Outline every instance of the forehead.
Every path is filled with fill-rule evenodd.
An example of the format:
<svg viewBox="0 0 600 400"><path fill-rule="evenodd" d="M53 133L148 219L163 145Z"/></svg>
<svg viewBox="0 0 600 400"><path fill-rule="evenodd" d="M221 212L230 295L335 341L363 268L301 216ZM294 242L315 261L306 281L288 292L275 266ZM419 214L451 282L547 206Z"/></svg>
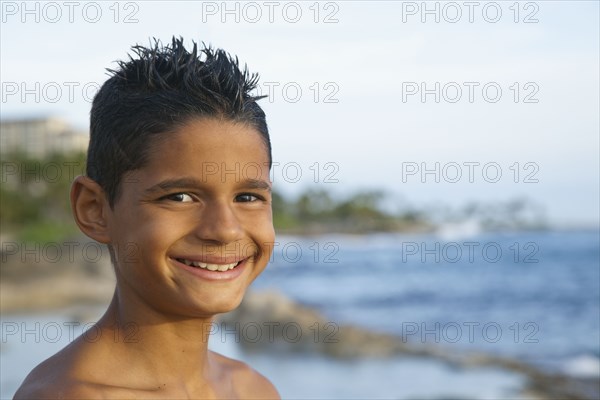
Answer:
<svg viewBox="0 0 600 400"><path fill-rule="evenodd" d="M206 174L218 172L233 175L237 170L240 174L245 170L256 178L259 176L263 178L268 177L269 169L269 158L266 144L257 129L246 124L214 119L197 119L189 122L152 143L149 148L147 161L142 169L156 173L160 171L175 173L202 173Z"/></svg>

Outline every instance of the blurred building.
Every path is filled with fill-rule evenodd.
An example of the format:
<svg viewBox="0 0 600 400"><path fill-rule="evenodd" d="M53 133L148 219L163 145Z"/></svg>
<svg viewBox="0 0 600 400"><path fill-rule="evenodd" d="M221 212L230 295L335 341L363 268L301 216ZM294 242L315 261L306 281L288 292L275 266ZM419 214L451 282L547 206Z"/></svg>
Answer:
<svg viewBox="0 0 600 400"><path fill-rule="evenodd" d="M89 140L89 135L87 131L82 131L76 130L64 120L58 118L46 117L41 117L37 118L32 118L5 120L0 121L0 153L5 154L15 152L21 152L33 157L42 158L52 153L65 153L77 151L86 151Z"/></svg>

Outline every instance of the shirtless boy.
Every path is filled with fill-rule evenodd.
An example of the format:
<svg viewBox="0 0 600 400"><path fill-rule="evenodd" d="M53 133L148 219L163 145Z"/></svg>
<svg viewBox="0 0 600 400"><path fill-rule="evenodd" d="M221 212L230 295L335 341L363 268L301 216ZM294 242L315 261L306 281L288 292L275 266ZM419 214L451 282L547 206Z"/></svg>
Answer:
<svg viewBox="0 0 600 400"><path fill-rule="evenodd" d="M27 377L15 395L16 399L46 398L75 399L146 399L279 398L277 391L267 379L246 365L208 350L209 326L215 314L227 312L238 306L248 286L265 268L271 255L274 239L271 205L271 146L264 112L249 93L256 85L257 77L239 69L237 61L221 50L207 48L186 50L181 40L173 39L170 45L135 46L131 60L120 62L94 98L91 112L90 135L86 175L75 178L70 192L74 218L82 232L94 240L108 245L117 278L114 296L106 312L94 327L96 340L90 341L83 335L35 368Z"/></svg>

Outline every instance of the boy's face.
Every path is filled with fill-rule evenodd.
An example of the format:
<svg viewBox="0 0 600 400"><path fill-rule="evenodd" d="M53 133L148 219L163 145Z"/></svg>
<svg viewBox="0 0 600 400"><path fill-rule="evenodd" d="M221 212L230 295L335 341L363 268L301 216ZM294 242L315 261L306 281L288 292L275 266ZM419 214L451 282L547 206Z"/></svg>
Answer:
<svg viewBox="0 0 600 400"><path fill-rule="evenodd" d="M127 173L122 179L120 195L108 219L110 241L114 249L119 294L132 304L148 306L163 313L185 316L206 316L231 310L239 304L248 285L261 273L268 263L274 243L274 231L272 223L271 198L267 151L259 133L252 127L227 121L212 119L195 119L164 140L158 139L150 149L148 163L141 169Z"/></svg>

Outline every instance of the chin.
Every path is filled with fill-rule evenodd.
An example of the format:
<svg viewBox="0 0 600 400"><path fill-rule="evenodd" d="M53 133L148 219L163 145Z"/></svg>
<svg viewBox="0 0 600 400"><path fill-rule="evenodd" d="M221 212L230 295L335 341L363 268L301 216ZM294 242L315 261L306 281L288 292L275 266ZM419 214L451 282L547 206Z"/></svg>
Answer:
<svg viewBox="0 0 600 400"><path fill-rule="evenodd" d="M220 311L217 311L217 313L226 313L234 310L238 308L241 303L243 296L240 297L240 298L235 301L230 301L226 303L222 304L219 305Z"/></svg>
<svg viewBox="0 0 600 400"><path fill-rule="evenodd" d="M198 305L197 309L203 316L208 314L213 315L227 313L234 310L239 307L243 298L243 294L232 298L231 297L219 299L212 299L209 301L205 301Z"/></svg>

